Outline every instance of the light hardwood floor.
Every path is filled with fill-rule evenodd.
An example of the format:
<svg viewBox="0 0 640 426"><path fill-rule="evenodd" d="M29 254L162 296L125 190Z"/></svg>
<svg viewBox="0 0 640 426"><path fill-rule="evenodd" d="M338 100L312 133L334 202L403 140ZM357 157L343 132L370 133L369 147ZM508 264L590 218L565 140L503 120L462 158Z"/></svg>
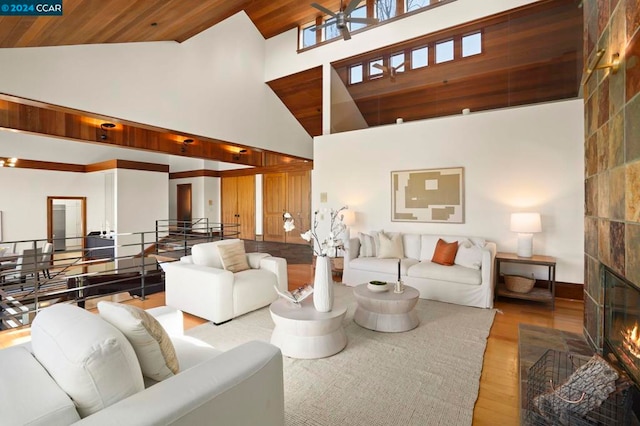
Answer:
<svg viewBox="0 0 640 426"><path fill-rule="evenodd" d="M578 333L582 333L583 311L582 302L557 299L554 312L542 304L517 300L499 299L495 307L498 311L488 339L480 385L479 396L475 406L473 421L473 425L519 425L518 343L518 323L526 323ZM311 281L313 272L312 265L289 265L289 288L293 289ZM29 339L29 329L0 332L0 348L11 346ZM146 300L132 300L128 302L146 309L153 307L164 305L164 292L150 295ZM207 322L200 318L185 314L185 330Z"/></svg>

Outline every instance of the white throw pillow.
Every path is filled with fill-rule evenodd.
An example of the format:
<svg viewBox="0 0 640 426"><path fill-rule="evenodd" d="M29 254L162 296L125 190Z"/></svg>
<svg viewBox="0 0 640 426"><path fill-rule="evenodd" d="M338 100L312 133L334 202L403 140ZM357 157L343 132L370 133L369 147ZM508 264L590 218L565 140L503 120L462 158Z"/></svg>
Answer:
<svg viewBox="0 0 640 426"><path fill-rule="evenodd" d="M231 244L219 245L218 248L221 262L224 269L234 273L243 271L249 269L243 241Z"/></svg>
<svg viewBox="0 0 640 426"><path fill-rule="evenodd" d="M174 347L167 333L158 321L151 315L138 307L105 301L100 301L97 306L101 317L118 329L125 335L133 347L138 358L143 375L157 381L162 381L178 373L179 368L178 361Z"/></svg>
<svg viewBox="0 0 640 426"><path fill-rule="evenodd" d="M482 264L483 250L479 247L468 240L460 242L456 255L454 263L458 265L473 269L480 270Z"/></svg>
<svg viewBox="0 0 640 426"><path fill-rule="evenodd" d="M56 304L41 310L34 320L31 329L32 347L34 355L55 381L73 400L80 416L84 418L145 389L139 363L132 346L120 331L98 316L76 306L64 304Z"/></svg>
<svg viewBox="0 0 640 426"><path fill-rule="evenodd" d="M364 258L365 257L376 257L375 244L374 239L372 235L370 235L359 232L358 236L360 243L360 249L358 257Z"/></svg>
<svg viewBox="0 0 640 426"><path fill-rule="evenodd" d="M382 232L378 233L379 239L379 249L377 257L380 258L404 258L404 253L402 239L402 235L400 234L388 235Z"/></svg>
<svg viewBox="0 0 640 426"><path fill-rule="evenodd" d="M420 259L421 247L421 236L418 234L402 234L404 254L405 258L410 258L418 260Z"/></svg>

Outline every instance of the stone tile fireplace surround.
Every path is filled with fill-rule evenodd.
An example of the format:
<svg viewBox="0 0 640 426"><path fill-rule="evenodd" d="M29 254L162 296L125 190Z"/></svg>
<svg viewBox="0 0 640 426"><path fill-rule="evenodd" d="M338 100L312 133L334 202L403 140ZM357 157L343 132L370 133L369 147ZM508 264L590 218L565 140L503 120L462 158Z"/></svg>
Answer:
<svg viewBox="0 0 640 426"><path fill-rule="evenodd" d="M596 51L601 48L606 49L603 60L607 62L613 53L621 53L621 68L615 75L606 70L596 71L584 88L585 108L585 306L584 335L595 350L602 351L604 342L604 294L603 271L604 266L635 285L640 287L640 61L640 0L585 0L583 4L584 12L584 44L586 63L591 63Z"/></svg>
<svg viewBox="0 0 640 426"><path fill-rule="evenodd" d="M606 353L611 350L605 343L605 324L610 328L615 317L605 303L605 276L615 277L640 289L640 0L585 0L583 4L584 22L584 47L585 67L593 62L594 55L600 49L605 49L601 64L609 62L612 54L619 53L621 60L620 70L615 75L609 70L597 70L583 88L585 104L585 257L584 335L593 350ZM631 296L636 298L635 306L628 306L629 312L639 308L640 296ZM627 290L616 289L617 308L621 308L620 293ZM618 313L618 325L622 314ZM637 375L634 380L640 385ZM607 295L610 300L614 293Z"/></svg>

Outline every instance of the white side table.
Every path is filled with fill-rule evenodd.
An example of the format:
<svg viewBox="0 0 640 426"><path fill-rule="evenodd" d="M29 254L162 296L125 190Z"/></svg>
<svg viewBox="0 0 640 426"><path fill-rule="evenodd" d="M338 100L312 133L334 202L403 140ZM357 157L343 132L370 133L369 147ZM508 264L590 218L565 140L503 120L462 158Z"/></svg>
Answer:
<svg viewBox="0 0 640 426"><path fill-rule="evenodd" d="M270 313L275 325L270 342L281 349L283 355L293 358L306 359L312 359L328 357L341 351L346 346L347 338L342 323L346 313L346 307L334 305L332 311L324 313L315 310L311 296L302 302L300 306L281 298L270 305Z"/></svg>
<svg viewBox="0 0 640 426"><path fill-rule="evenodd" d="M414 308L417 303L419 296L418 290L409 286L404 286L404 293L394 293L392 289L385 292L373 292L367 289L367 284L362 284L355 287L353 291L357 302L357 306L354 316L354 321L359 325L370 330L385 332L401 332L411 330L419 325L419 320Z"/></svg>

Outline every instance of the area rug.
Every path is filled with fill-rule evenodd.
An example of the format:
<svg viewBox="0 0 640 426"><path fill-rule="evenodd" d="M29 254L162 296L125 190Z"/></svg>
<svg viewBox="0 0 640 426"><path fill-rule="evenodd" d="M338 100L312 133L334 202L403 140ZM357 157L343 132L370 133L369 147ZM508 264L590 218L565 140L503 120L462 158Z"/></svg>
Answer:
<svg viewBox="0 0 640 426"><path fill-rule="evenodd" d="M335 285L335 303L348 306L344 324L348 340L346 349L331 357L314 360L301 360L284 357L284 381L286 425L334 426L361 425L373 426L392 425L471 425L474 405L478 395L479 383L487 339L495 314L494 310L467 307L419 299L416 309L421 323L416 329L401 333L383 333L371 331L359 326L352 320L356 305L351 286ZM219 349L226 350L250 340L269 341L273 327L268 307L239 317L221 326L205 324L187 331L187 334L207 342Z"/></svg>

